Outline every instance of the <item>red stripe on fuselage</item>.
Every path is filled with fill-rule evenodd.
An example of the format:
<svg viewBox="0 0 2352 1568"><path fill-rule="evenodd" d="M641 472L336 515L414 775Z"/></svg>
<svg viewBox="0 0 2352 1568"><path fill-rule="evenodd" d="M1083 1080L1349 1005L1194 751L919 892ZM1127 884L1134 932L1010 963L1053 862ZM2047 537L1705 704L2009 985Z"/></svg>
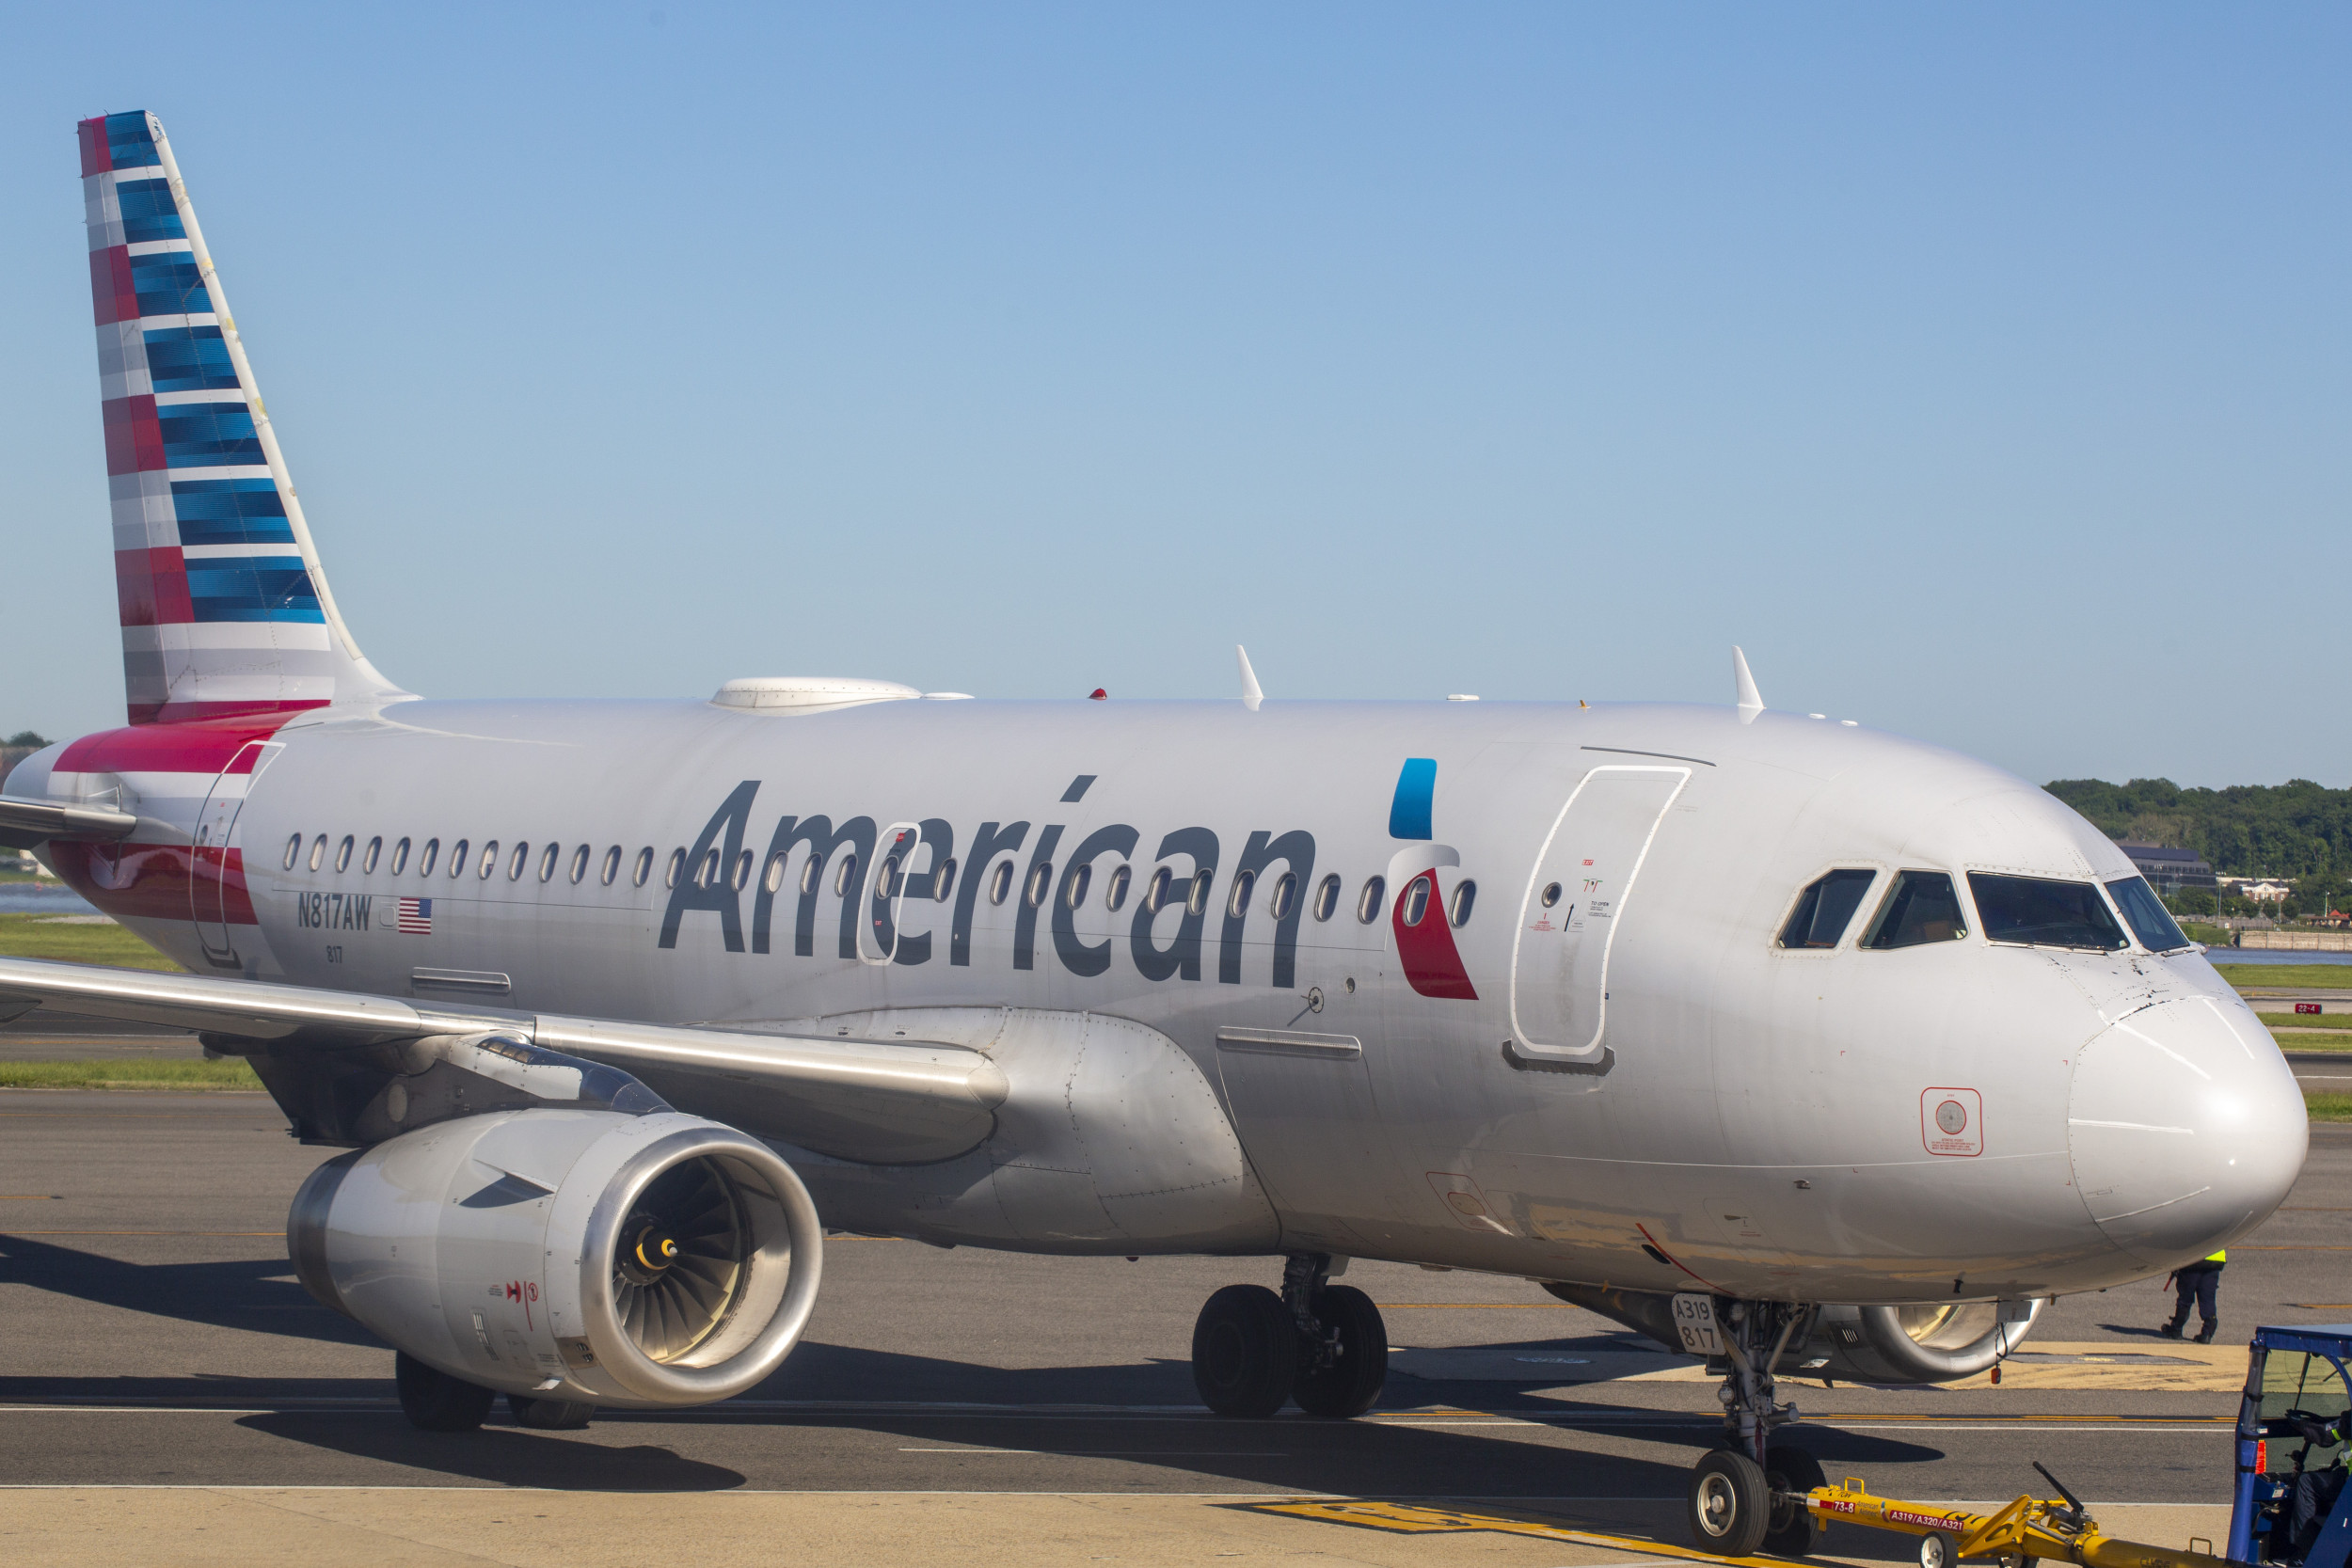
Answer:
<svg viewBox="0 0 2352 1568"><path fill-rule="evenodd" d="M70 743L54 767L55 772L174 772L216 775L225 769L248 774L255 758L237 754L247 741L268 738L291 714L275 710L256 715L246 705L164 705L167 707L213 706L240 708L236 717L198 716L210 721L144 724L84 736Z"/></svg>
<svg viewBox="0 0 2352 1568"><path fill-rule="evenodd" d="M85 177L112 170L110 145L105 131L104 117L99 117L77 122L82 173Z"/></svg>
<svg viewBox="0 0 2352 1568"><path fill-rule="evenodd" d="M106 400L102 404L109 475L166 469L168 465L160 435L156 399L151 394Z"/></svg>
<svg viewBox="0 0 2352 1568"><path fill-rule="evenodd" d="M116 551L116 565L119 623L124 626L191 624L195 621L183 551L176 546Z"/></svg>
<svg viewBox="0 0 2352 1568"><path fill-rule="evenodd" d="M89 263L96 325L103 325L138 318L139 311L126 246L119 245L89 252Z"/></svg>
<svg viewBox="0 0 2352 1568"><path fill-rule="evenodd" d="M52 841L48 847L59 878L100 911L116 918L188 922L199 911L205 921L221 919L231 925L258 925L245 878L240 850L229 849L225 865L213 858L218 851L207 849L199 872L189 846L133 843L103 845Z"/></svg>

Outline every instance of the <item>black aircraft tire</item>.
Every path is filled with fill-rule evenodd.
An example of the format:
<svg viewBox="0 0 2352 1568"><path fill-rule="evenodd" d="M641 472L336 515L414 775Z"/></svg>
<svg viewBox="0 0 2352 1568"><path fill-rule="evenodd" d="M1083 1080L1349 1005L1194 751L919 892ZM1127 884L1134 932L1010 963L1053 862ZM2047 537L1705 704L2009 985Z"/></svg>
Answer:
<svg viewBox="0 0 2352 1568"><path fill-rule="evenodd" d="M1193 1337L1191 1372L1202 1402L1216 1414L1231 1418L1262 1418L1273 1416L1292 1395L1298 1361L1298 1332L1287 1307L1274 1291L1256 1285L1232 1285L1215 1292L1200 1311Z"/></svg>
<svg viewBox="0 0 2352 1568"><path fill-rule="evenodd" d="M489 1414L498 1396L495 1390L464 1381L401 1352L395 1352L395 1383L401 1408L412 1425L426 1432L461 1433L478 1430Z"/></svg>
<svg viewBox="0 0 2352 1568"><path fill-rule="evenodd" d="M1763 1540L1764 1549L1780 1556L1802 1559L1818 1544L1821 1529L1820 1518L1801 1504L1782 1504L1775 1501L1771 1508L1771 1521ZM1818 1460L1806 1450L1790 1445L1769 1448L1764 1467L1770 1494L1793 1494L1808 1492L1826 1483L1826 1477Z"/></svg>
<svg viewBox="0 0 2352 1568"><path fill-rule="evenodd" d="M506 1397L510 1411L518 1425L534 1430L578 1430L590 1426L596 1407L589 1402L541 1399L509 1393Z"/></svg>
<svg viewBox="0 0 2352 1568"><path fill-rule="evenodd" d="M1346 1286L1328 1286L1315 1298L1315 1314L1326 1328L1338 1330L1339 1356L1330 1365L1298 1373L1292 1395L1300 1409L1317 1417L1345 1419L1363 1414L1375 1402L1383 1387L1388 1368L1388 1345L1383 1320L1375 1305L1364 1291Z"/></svg>
<svg viewBox="0 0 2352 1568"><path fill-rule="evenodd" d="M1764 1471L1751 1456L1726 1449L1717 1449L1705 1454L1692 1468L1686 1498L1686 1521L1695 1546L1711 1555L1734 1558L1751 1557L1758 1550L1771 1525L1770 1501Z"/></svg>

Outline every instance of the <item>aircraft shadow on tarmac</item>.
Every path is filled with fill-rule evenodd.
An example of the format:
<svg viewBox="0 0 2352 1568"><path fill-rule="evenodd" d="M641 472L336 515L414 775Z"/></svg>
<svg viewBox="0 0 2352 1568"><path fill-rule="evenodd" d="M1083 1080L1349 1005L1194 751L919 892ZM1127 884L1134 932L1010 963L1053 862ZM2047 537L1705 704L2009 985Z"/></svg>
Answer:
<svg viewBox="0 0 2352 1568"><path fill-rule="evenodd" d="M205 1325L348 1344L374 1344L374 1337L356 1323L314 1301L293 1277L291 1265L283 1258L156 1264L134 1263L17 1235L0 1234L0 1283L21 1284L82 1301Z"/></svg>
<svg viewBox="0 0 2352 1568"><path fill-rule="evenodd" d="M604 1492L712 1492L742 1487L748 1479L738 1470L680 1455L674 1448L656 1444L610 1442L615 1428L605 1428L604 1440L582 1440L596 1433L548 1433L497 1424L459 1435L419 1432L397 1416L281 1412L243 1418L238 1425L283 1439L373 1462L494 1484Z"/></svg>

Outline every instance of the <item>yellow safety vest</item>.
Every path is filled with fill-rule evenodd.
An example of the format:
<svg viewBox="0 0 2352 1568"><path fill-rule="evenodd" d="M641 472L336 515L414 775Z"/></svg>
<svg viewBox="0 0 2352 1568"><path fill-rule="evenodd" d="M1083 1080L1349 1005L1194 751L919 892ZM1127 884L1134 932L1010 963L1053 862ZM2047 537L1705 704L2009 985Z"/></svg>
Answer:
<svg viewBox="0 0 2352 1568"><path fill-rule="evenodd" d="M2217 1263L2226 1263L2226 1248L2206 1257L2203 1261Z"/></svg>

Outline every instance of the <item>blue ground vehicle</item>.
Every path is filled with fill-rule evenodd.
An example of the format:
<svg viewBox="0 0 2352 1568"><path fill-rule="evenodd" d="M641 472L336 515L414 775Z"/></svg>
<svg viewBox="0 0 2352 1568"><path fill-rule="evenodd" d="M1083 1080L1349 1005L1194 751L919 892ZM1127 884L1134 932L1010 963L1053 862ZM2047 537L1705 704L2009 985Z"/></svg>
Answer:
<svg viewBox="0 0 2352 1568"><path fill-rule="evenodd" d="M2233 1506L2226 1556L2239 1563L2279 1563L2296 1568L2344 1568L2352 1555L2352 1497L2345 1488L2347 1438L2352 1436L2352 1384L2347 1383L2347 1365L2352 1365L2352 1324L2257 1328L2236 1431Z"/></svg>

